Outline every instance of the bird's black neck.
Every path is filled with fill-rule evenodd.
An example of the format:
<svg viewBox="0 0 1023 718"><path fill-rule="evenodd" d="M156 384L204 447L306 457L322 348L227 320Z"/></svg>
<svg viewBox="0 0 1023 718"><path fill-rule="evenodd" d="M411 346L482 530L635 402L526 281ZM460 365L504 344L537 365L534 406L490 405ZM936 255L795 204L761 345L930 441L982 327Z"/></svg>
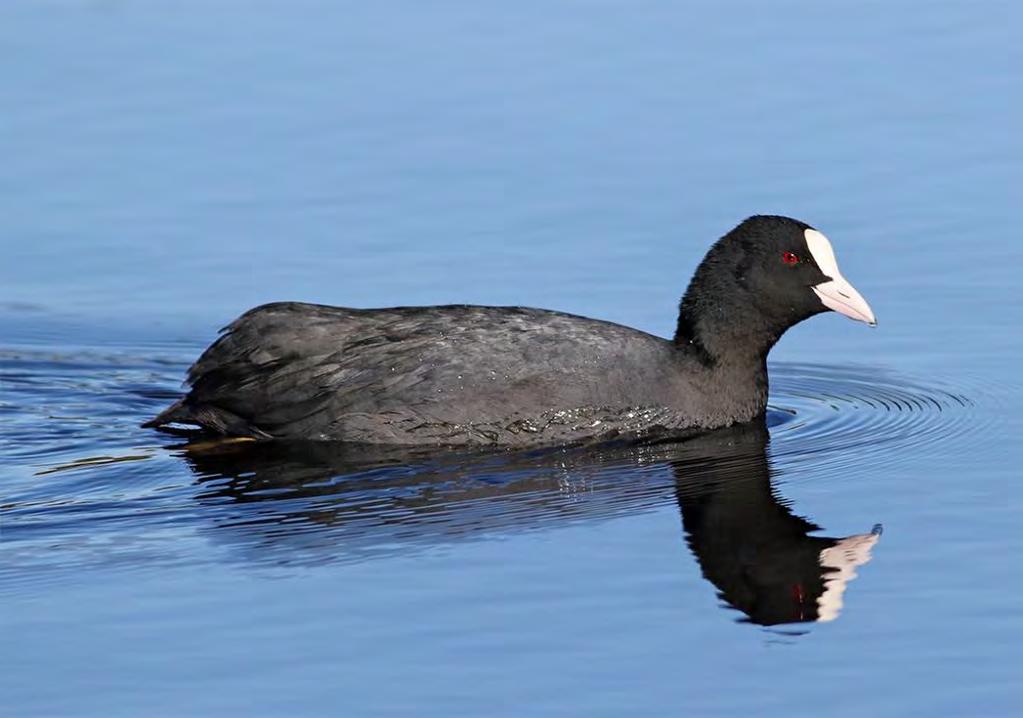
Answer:
<svg viewBox="0 0 1023 718"><path fill-rule="evenodd" d="M709 368L721 365L748 365L752 370L765 366L767 355L787 328L775 322L767 321L750 307L731 302L721 302L715 305L708 305L697 300L690 300L688 293L681 303L674 340L675 346Z"/></svg>

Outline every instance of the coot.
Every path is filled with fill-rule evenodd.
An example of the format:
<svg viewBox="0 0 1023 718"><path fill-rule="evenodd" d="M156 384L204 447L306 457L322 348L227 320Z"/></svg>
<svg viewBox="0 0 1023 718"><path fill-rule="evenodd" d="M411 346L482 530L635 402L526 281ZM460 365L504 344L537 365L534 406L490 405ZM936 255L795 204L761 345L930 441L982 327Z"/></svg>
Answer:
<svg viewBox="0 0 1023 718"><path fill-rule="evenodd" d="M618 437L641 440L695 433L756 419L764 414L768 394L767 353L790 326L829 309L874 326L876 322L870 306L839 272L832 246L823 234L801 221L781 216L754 216L742 222L713 245L697 270L681 302L675 336L669 340L609 322L542 309L459 305L357 309L291 302L268 304L252 309L231 323L187 372L188 394L143 426L194 425L211 434L260 439L333 440L375 444L532 446Z"/></svg>

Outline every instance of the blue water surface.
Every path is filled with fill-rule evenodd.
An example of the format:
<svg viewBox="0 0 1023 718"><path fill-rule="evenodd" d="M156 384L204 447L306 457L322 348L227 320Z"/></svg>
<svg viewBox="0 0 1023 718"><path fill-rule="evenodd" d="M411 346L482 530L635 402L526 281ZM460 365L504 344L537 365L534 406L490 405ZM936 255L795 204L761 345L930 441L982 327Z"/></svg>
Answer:
<svg viewBox="0 0 1023 718"><path fill-rule="evenodd" d="M146 2L7 0L0 9L0 630L0 714L14 716L795 716L1017 715L1023 707L1018 655L1023 632L1021 593L1021 384L1019 188L1023 186L1022 7L1017 3L616 2ZM843 268L879 315L876 331L829 314L794 328L773 352L771 434L746 431L689 445L542 451L518 455L366 456L339 450L202 449L137 427L175 397L189 361L238 313L261 302L288 299L358 306L461 302L552 307L670 335L679 295L709 244L747 214L784 213L813 223L832 238Z"/></svg>

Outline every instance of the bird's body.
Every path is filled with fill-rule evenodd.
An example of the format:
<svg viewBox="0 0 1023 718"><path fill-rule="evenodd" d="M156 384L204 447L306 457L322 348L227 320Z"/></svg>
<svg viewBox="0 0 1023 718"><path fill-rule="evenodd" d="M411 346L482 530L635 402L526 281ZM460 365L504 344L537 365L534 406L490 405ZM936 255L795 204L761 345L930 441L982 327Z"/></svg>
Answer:
<svg viewBox="0 0 1023 718"><path fill-rule="evenodd" d="M723 409L735 402L743 420L762 412L768 389L763 365L740 372L733 367L707 366L672 342L622 325L557 312L517 307L450 306L355 309L298 303L277 303L257 307L236 320L189 370L190 399L170 409L164 420L199 419L203 425L226 434L414 445L495 443L513 445L568 442L623 433L653 435L715 428L735 421L734 413ZM728 382L713 380L718 373L728 373Z"/></svg>
<svg viewBox="0 0 1023 718"><path fill-rule="evenodd" d="M750 420L765 412L768 386L766 355L787 327L826 308L808 290L830 279L817 266L803 271L809 283L769 304L756 295L772 285L760 276L759 262L775 272L761 245L730 237L754 219L746 222L712 248L683 299L677 334L671 341L613 323L542 309L461 305L359 309L290 302L260 306L237 318L188 371L189 394L146 425L192 424L217 434L258 438L333 440L375 444L420 445L494 444L512 446L555 444L623 436L638 438L682 435ZM773 231L808 228L794 220L768 217Z"/></svg>

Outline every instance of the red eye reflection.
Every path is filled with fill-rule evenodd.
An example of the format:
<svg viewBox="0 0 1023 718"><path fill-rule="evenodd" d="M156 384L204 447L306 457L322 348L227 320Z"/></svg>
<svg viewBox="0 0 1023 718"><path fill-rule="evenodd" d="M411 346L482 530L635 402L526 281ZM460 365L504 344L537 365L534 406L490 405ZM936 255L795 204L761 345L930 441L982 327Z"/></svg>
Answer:
<svg viewBox="0 0 1023 718"><path fill-rule="evenodd" d="M782 256L783 261L785 264L794 265L800 262L799 257L795 254L791 252L785 252Z"/></svg>

